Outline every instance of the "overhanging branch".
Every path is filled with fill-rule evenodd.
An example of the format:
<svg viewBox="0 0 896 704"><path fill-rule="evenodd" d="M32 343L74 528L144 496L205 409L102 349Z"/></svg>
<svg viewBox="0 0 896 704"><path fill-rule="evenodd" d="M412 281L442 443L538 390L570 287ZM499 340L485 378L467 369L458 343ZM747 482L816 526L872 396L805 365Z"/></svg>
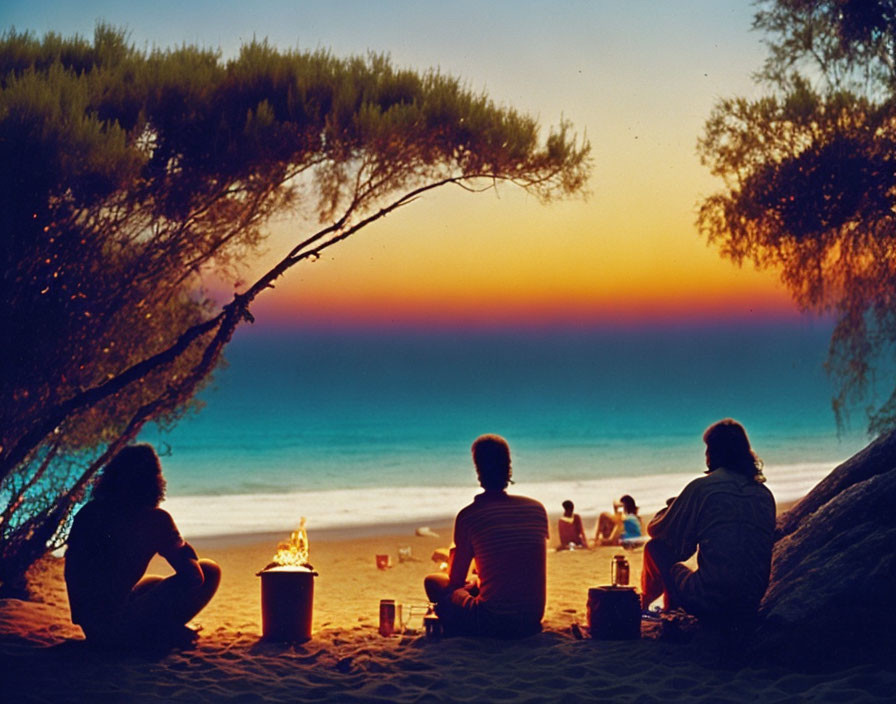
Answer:
<svg viewBox="0 0 896 704"><path fill-rule="evenodd" d="M194 379L193 389L213 367L237 326L244 320L252 320L249 307L256 297L293 266L302 260L319 256L321 252L416 199L428 191L453 183L468 188L465 182L492 176L492 174L468 174L462 177L447 177L411 190L394 201L347 228L347 223L359 204L354 200L337 221L312 235L291 249L281 261L258 279L243 294L238 294L215 316L184 331L170 347L132 366L103 383L79 393L48 410L0 459L0 481L25 459L43 440L70 415L102 401L161 367L173 363L199 338L216 330L215 336L203 352L202 376ZM156 407L153 403L138 410L128 427L140 416L145 420ZM193 390L184 388L180 394Z"/></svg>

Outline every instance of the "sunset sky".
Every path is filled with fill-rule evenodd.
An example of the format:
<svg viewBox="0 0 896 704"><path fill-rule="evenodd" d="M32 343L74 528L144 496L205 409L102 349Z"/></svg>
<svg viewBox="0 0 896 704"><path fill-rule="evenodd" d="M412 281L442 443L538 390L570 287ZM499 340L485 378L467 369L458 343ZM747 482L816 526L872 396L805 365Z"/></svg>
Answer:
<svg viewBox="0 0 896 704"><path fill-rule="evenodd" d="M211 2L157 0L153 2L12 0L0 12L4 28L91 36L97 19L127 29L138 48L196 43L233 57L242 42L263 37L280 48L328 48L338 55L384 51L401 67L434 68L460 77L475 91L486 91L495 101L535 115L545 128L567 117L592 143L594 168L589 197L545 206L509 186L477 195L452 190L429 196L339 245L317 264L301 265L257 303L260 321L288 323L309 319L374 323L437 320L472 323L519 322L664 321L722 315L753 319L792 314L793 306L774 274L738 268L724 260L699 237L694 224L698 200L720 187L696 158L695 143L715 99L732 94L758 94L749 77L765 56L760 35L750 30L753 9L748 2L698 1L402 2L339 1ZM275 226L266 255L246 276L277 259L313 225L292 220Z"/></svg>

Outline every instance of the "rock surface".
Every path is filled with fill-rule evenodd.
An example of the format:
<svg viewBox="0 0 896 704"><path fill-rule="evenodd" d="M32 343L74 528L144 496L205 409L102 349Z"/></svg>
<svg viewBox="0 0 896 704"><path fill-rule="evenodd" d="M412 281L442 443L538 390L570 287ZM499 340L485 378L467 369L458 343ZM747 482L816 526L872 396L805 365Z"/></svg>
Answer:
<svg viewBox="0 0 896 704"><path fill-rule="evenodd" d="M896 607L893 593L896 588L896 432L877 440L838 467L778 521L770 585L760 609L762 620L758 641L767 657L822 667L860 662L890 655L896 642Z"/></svg>

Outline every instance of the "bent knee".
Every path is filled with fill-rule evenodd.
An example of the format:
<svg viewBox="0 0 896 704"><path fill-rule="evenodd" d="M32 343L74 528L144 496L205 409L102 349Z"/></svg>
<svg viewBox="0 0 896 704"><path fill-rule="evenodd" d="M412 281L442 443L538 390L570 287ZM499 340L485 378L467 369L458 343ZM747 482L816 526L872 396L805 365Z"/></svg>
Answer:
<svg viewBox="0 0 896 704"><path fill-rule="evenodd" d="M436 573L427 575L424 579L424 589L430 602L438 602L445 596L449 582L449 576L444 573Z"/></svg>
<svg viewBox="0 0 896 704"><path fill-rule="evenodd" d="M222 571L218 563L210 559L204 558L198 561L201 568L206 579L213 579L220 580Z"/></svg>
<svg viewBox="0 0 896 704"><path fill-rule="evenodd" d="M219 565L213 560L203 558L197 561L203 574L203 584L205 588L216 590L221 580L222 571Z"/></svg>

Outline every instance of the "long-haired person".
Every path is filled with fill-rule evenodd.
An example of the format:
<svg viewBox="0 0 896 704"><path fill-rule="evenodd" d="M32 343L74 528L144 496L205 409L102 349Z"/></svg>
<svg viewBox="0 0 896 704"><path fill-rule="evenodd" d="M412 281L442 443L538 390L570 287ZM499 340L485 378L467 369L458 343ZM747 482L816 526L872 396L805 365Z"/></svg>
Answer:
<svg viewBox="0 0 896 704"><path fill-rule="evenodd" d="M619 501L613 501L614 514L603 513L599 516L595 539L595 545L634 545L642 543L643 527L636 503L631 495L626 494L620 497Z"/></svg>
<svg viewBox="0 0 896 704"><path fill-rule="evenodd" d="M653 518L646 530L652 539L645 545L642 575L642 604L645 609L662 594L667 608L683 608L701 619L749 617L754 615L768 586L775 527L775 500L765 485L761 462L752 450L745 429L733 419L724 419L710 426L703 435L706 448L706 476L691 481L676 498ZM696 553L698 569L692 570L683 563Z"/></svg>
<svg viewBox="0 0 896 704"><path fill-rule="evenodd" d="M73 623L80 625L88 641L105 646L163 646L189 643L196 635L185 626L211 599L219 586L221 571L217 564L207 559L200 560L195 551L181 536L170 514L159 507L166 486L157 454L150 445L140 444L122 448L104 468L92 492L91 500L78 511L72 524L65 559L65 577ZM163 556L176 571L167 578L145 575L149 562L157 554Z"/></svg>

